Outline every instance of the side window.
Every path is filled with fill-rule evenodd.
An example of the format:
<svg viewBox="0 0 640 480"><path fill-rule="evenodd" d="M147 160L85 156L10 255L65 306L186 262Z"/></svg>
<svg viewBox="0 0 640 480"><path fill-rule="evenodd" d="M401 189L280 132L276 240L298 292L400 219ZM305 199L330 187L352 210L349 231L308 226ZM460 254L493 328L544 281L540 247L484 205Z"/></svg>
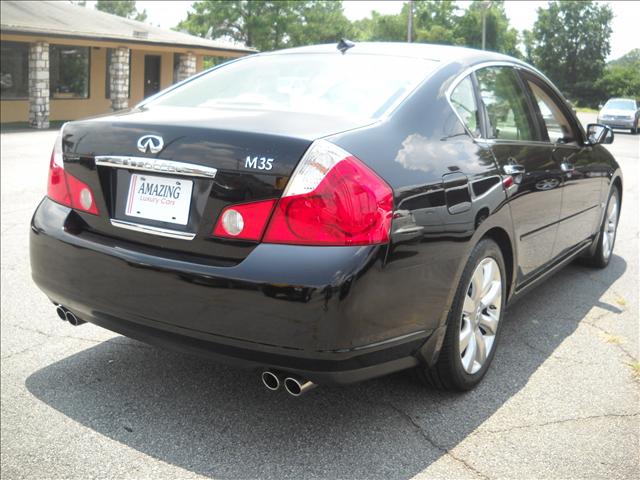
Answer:
<svg viewBox="0 0 640 480"><path fill-rule="evenodd" d="M534 126L533 115L529 108L526 95L522 88L516 73L511 67L487 67L476 72L479 85L480 95L488 114L490 124L488 138L525 141L538 140Z"/></svg>
<svg viewBox="0 0 640 480"><path fill-rule="evenodd" d="M527 81L536 102L539 108L546 130L548 136L548 140L554 143L569 143L575 140L575 136L569 120L564 114L558 104L552 99L550 95L541 88L535 82Z"/></svg>
<svg viewBox="0 0 640 480"><path fill-rule="evenodd" d="M469 76L461 81L452 92L450 99L453 106L465 125L474 137L480 137L479 116L479 111L476 102L473 84Z"/></svg>

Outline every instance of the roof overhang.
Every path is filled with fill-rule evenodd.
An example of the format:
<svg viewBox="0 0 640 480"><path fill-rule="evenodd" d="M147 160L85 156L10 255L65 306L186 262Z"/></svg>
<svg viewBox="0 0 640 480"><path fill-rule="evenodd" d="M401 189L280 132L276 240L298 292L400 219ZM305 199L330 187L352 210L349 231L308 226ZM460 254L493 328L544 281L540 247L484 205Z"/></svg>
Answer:
<svg viewBox="0 0 640 480"><path fill-rule="evenodd" d="M151 41L139 38L83 34L72 35L53 31L41 31L29 29L3 27L0 31L0 40L5 41L34 41L38 40L47 41L51 39L60 40L70 40L74 44L83 44L89 46L117 47L126 46L133 49L159 50L181 52L189 51L197 55L214 56L237 57L257 53L257 50L245 48L206 47L201 45L177 44L167 42Z"/></svg>

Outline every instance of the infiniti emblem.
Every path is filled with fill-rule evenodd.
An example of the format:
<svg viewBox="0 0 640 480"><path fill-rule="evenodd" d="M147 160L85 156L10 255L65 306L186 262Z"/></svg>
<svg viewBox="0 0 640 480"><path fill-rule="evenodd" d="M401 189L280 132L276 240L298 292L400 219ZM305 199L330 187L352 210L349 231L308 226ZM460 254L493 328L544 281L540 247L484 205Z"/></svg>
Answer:
<svg viewBox="0 0 640 480"><path fill-rule="evenodd" d="M154 135L146 135L139 138L137 144L137 149L143 153L147 153L149 152L153 153L157 153L161 151L164 147L164 143L162 137Z"/></svg>

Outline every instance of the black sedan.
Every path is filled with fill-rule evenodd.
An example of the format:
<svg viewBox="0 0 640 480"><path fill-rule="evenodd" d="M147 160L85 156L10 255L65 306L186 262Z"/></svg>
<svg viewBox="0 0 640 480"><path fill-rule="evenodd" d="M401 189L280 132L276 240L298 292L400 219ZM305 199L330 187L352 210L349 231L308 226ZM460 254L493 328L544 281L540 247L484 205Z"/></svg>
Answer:
<svg viewBox="0 0 640 480"><path fill-rule="evenodd" d="M253 55L216 67L164 91L128 111L66 124L61 130L50 161L48 193L35 212L31 225L30 250L33 279L55 305L59 316L73 325L89 322L142 341L204 355L258 370L266 387L299 395L319 384L345 384L412 368L431 385L456 390L470 389L482 379L494 357L507 304L575 258L602 269L611 259L622 198L622 175L614 158L601 144L614 140L609 127L593 124L585 132L560 92L539 71L513 58L489 52L420 44L344 43Z"/></svg>

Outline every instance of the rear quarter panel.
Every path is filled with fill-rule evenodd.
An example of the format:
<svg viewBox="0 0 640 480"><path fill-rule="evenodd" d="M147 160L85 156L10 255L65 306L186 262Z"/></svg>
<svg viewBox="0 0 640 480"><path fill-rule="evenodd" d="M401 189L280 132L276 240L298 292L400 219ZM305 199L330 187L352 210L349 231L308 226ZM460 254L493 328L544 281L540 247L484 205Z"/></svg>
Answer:
<svg viewBox="0 0 640 480"><path fill-rule="evenodd" d="M492 228L502 229L507 235L511 235L512 225L500 174L491 151L470 137L449 104L445 93L451 79L467 66L460 64L452 64L437 72L405 101L391 116L375 125L335 136L330 139L366 163L392 187L394 192L394 218L391 235L392 239L384 267L384 282L369 286L378 294L370 296L376 304L375 308L401 324L423 325L428 331L444 325L461 274L470 252L480 239Z"/></svg>

